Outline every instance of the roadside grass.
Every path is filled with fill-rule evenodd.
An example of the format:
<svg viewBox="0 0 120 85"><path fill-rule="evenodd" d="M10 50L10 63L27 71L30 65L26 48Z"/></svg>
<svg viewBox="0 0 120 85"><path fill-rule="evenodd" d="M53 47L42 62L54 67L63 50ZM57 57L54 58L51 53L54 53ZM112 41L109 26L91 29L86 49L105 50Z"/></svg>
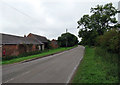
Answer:
<svg viewBox="0 0 120 85"><path fill-rule="evenodd" d="M75 46L73 47L66 47L68 48L63 47L55 49L53 49L43 52L39 54L29 56L17 58L9 60L6 60L2 61L2 64L10 64L20 62L26 60L32 59L45 56L59 52L60 52L71 49L75 47L77 46Z"/></svg>
<svg viewBox="0 0 120 85"><path fill-rule="evenodd" d="M86 46L85 53L83 60L82 60L80 65L79 66L75 75L72 81L72 83L110 83L108 84L113 83L119 83L118 68L118 60L117 62L118 58L117 60L118 56L117 55L111 54L107 52L102 49L100 50L99 48L95 48L87 47ZM106 59L103 58L106 56ZM102 55L99 55L100 54Z"/></svg>

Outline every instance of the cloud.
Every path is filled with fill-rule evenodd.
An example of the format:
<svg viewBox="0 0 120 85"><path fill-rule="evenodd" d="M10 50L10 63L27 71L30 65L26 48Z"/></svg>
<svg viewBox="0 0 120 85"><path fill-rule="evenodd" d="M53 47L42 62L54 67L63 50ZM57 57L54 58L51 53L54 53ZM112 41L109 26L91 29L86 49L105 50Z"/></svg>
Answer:
<svg viewBox="0 0 120 85"><path fill-rule="evenodd" d="M2 30L1 32L7 33L14 34L22 36L25 34L31 33L35 33L40 35L45 36L50 39L57 38L61 33L65 32L66 27L67 28L69 32L73 33L77 36L78 31L76 27L77 27L77 21L85 14L89 14L90 8L93 7L98 4L105 4L105 2L89 2L88 0L84 0L82 3L81 0L3 0L1 1L0 2L0 22L3 24L0 24L1 27L2 25ZM117 3L113 4L117 7ZM92 0L94 1L96 0ZM112 1L114 0L110 0Z"/></svg>

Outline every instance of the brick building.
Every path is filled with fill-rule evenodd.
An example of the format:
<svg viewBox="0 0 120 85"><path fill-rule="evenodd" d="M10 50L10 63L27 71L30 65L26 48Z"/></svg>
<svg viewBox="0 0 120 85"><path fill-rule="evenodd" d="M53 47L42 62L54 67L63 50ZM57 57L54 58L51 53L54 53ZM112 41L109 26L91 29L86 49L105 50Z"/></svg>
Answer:
<svg viewBox="0 0 120 85"><path fill-rule="evenodd" d="M44 43L42 43L42 42L35 39L36 38L28 37L23 37L12 35L7 34L3 34L1 33L0 35L2 36L2 40L0 44L2 45L0 45L2 48L2 56L16 56L23 53L28 52L40 50L44 50Z"/></svg>
<svg viewBox="0 0 120 85"><path fill-rule="evenodd" d="M30 34L29 33L27 37L36 39L36 40L40 41L44 44L44 48L48 48L48 39L46 37L38 35L31 33Z"/></svg>
<svg viewBox="0 0 120 85"><path fill-rule="evenodd" d="M53 48L58 48L59 47L57 41L53 39L50 43L50 46Z"/></svg>

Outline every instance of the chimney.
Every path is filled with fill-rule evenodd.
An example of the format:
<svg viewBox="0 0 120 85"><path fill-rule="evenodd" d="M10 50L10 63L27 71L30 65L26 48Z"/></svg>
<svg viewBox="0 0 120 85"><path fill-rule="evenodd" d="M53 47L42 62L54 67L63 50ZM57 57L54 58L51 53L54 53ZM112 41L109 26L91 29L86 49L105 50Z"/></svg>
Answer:
<svg viewBox="0 0 120 85"><path fill-rule="evenodd" d="M26 35L23 36L26 37Z"/></svg>

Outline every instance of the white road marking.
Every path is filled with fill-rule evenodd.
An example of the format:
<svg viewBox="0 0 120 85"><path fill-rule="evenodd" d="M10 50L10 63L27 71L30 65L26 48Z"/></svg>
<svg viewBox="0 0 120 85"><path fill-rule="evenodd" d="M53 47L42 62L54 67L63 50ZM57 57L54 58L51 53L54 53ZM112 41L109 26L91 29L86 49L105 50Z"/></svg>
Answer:
<svg viewBox="0 0 120 85"><path fill-rule="evenodd" d="M81 57L80 61L78 63L74 68L72 71L73 72L69 75L71 76L68 76L68 81L67 79L66 85L69 83L70 83L70 81L74 73L77 69L83 57Z"/></svg>
<svg viewBox="0 0 120 85"><path fill-rule="evenodd" d="M14 78L12 78L2 83L8 83L10 81L14 80L16 78L24 75L30 73L30 71L28 71L24 73L19 76L18 76Z"/></svg>
<svg viewBox="0 0 120 85"><path fill-rule="evenodd" d="M12 78L8 80L2 83L6 83L12 80L14 80L14 78Z"/></svg>

